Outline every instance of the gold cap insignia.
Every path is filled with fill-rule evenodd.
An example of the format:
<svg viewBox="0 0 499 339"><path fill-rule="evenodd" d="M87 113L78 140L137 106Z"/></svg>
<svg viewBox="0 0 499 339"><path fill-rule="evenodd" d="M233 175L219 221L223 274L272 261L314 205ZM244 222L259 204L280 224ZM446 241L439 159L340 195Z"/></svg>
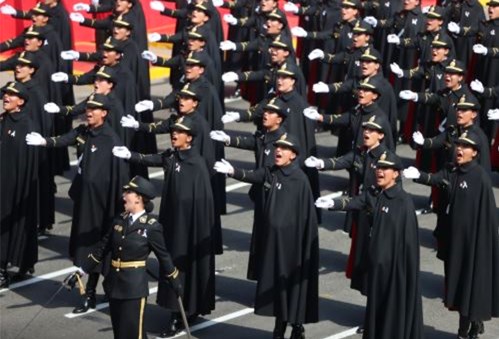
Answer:
<svg viewBox="0 0 499 339"><path fill-rule="evenodd" d="M385 152L380 156L379 160L383 161L386 160L387 156L386 152Z"/></svg>

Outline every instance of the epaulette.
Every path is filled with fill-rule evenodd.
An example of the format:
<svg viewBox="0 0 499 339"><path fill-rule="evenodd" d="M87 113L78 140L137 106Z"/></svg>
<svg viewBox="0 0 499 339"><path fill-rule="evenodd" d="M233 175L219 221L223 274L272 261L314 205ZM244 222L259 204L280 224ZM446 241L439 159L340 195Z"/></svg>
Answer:
<svg viewBox="0 0 499 339"><path fill-rule="evenodd" d="M151 225L152 225L158 221L154 218L150 218L148 221L148 224Z"/></svg>
<svg viewBox="0 0 499 339"><path fill-rule="evenodd" d="M146 223L147 221L147 215L143 215L145 216L141 216L139 219L139 222L142 223Z"/></svg>

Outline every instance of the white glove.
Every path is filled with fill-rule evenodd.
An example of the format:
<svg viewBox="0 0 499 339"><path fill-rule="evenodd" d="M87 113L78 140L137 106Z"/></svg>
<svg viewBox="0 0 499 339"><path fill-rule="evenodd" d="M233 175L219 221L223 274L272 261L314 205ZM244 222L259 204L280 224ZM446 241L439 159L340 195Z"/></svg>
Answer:
<svg viewBox="0 0 499 339"><path fill-rule="evenodd" d="M412 136L414 143L418 144L419 145L423 145L424 143L424 137L421 132L417 131L415 132L414 132Z"/></svg>
<svg viewBox="0 0 499 339"><path fill-rule="evenodd" d="M74 50L69 50L65 51L61 51L60 55L63 60L78 60L80 56L80 53Z"/></svg>
<svg viewBox="0 0 499 339"><path fill-rule="evenodd" d="M334 207L334 202L333 198L329 197L320 197L316 200L315 205L318 208L326 209L329 209Z"/></svg>
<svg viewBox="0 0 499 339"><path fill-rule="evenodd" d="M487 55L488 51L488 48L481 44L475 44L473 47L473 52L476 54Z"/></svg>
<svg viewBox="0 0 499 339"><path fill-rule="evenodd" d="M154 52L147 50L146 50L141 53L141 57L146 60L151 61L149 62L156 63L157 61L157 56Z"/></svg>
<svg viewBox="0 0 499 339"><path fill-rule="evenodd" d="M223 20L230 25L237 25L238 21L238 19L231 14L226 14L223 16Z"/></svg>
<svg viewBox="0 0 499 339"><path fill-rule="evenodd" d="M91 4L94 6L98 6L100 4L99 0L91 0Z"/></svg>
<svg viewBox="0 0 499 339"><path fill-rule="evenodd" d="M222 75L222 81L225 82L229 82L238 81L239 79L238 75L234 72L227 72Z"/></svg>
<svg viewBox="0 0 499 339"><path fill-rule="evenodd" d="M322 59L323 59L325 55L323 51L324 50L319 49L315 49L311 51L308 56L309 60Z"/></svg>
<svg viewBox="0 0 499 339"><path fill-rule="evenodd" d="M153 102L150 100L145 100L138 102L135 106L135 111L139 113L149 110L153 110Z"/></svg>
<svg viewBox="0 0 499 339"><path fill-rule="evenodd" d="M75 22L80 23L84 22L85 18L84 17L81 13L77 13L73 12L74 13L70 13L70 17L71 21Z"/></svg>
<svg viewBox="0 0 499 339"><path fill-rule="evenodd" d="M402 78L404 74L403 75L403 71L397 63L391 63L390 66L391 71L399 78Z"/></svg>
<svg viewBox="0 0 499 339"><path fill-rule="evenodd" d="M121 126L125 128L129 128L138 129L139 125L139 123L132 115L128 114L127 116L123 116L120 121Z"/></svg>
<svg viewBox="0 0 499 339"><path fill-rule="evenodd" d="M432 6L425 6L421 8L422 13L424 14L428 13L431 7Z"/></svg>
<svg viewBox="0 0 499 339"><path fill-rule="evenodd" d="M151 42L157 42L161 40L161 35L159 33L156 32L148 34L148 41Z"/></svg>
<svg viewBox="0 0 499 339"><path fill-rule="evenodd" d="M221 117L223 124L231 123L232 122L236 122L240 120L240 115L238 112L228 111Z"/></svg>
<svg viewBox="0 0 499 339"><path fill-rule="evenodd" d="M112 150L113 155L116 157L124 159L130 159L131 157L131 153L126 146L114 146Z"/></svg>
<svg viewBox="0 0 499 339"><path fill-rule="evenodd" d="M222 0L212 0L212 3L214 7L222 7L224 3L224 1Z"/></svg>
<svg viewBox="0 0 499 339"><path fill-rule="evenodd" d="M52 102L51 102L44 104L44 110L48 113L59 113L60 111L60 107L56 104Z"/></svg>
<svg viewBox="0 0 499 339"><path fill-rule="evenodd" d="M224 51L232 50L236 50L236 44L233 42L229 40L224 40L226 41L221 41L220 44L219 48Z"/></svg>
<svg viewBox="0 0 499 339"><path fill-rule="evenodd" d="M76 11L82 11L89 12L90 10L90 5L83 3L77 3L73 5L73 10Z"/></svg>
<svg viewBox="0 0 499 339"><path fill-rule="evenodd" d="M487 112L487 116L489 120L499 120L499 109L491 109Z"/></svg>
<svg viewBox="0 0 499 339"><path fill-rule="evenodd" d="M308 107L303 110L303 115L308 118L312 120L319 120L321 117L321 113L320 115L315 107Z"/></svg>
<svg viewBox="0 0 499 339"><path fill-rule="evenodd" d="M330 92L329 87L326 83L322 82L317 82L319 83L314 84L312 90L313 88L313 92L318 93L328 93Z"/></svg>
<svg viewBox="0 0 499 339"><path fill-rule="evenodd" d="M61 72L56 72L51 75L51 80L54 82L67 82L69 78L67 73Z"/></svg>
<svg viewBox="0 0 499 339"><path fill-rule="evenodd" d="M5 15L13 15L17 13L16 9L10 5L5 5L0 8L0 12Z"/></svg>
<svg viewBox="0 0 499 339"><path fill-rule="evenodd" d="M476 92L481 93L482 93L486 90L485 89L483 85L482 82L477 79L474 79L470 84L471 89Z"/></svg>
<svg viewBox="0 0 499 339"><path fill-rule="evenodd" d="M46 141L39 133L35 132L31 132L26 135L25 140L28 145L37 146L44 146L46 145Z"/></svg>
<svg viewBox="0 0 499 339"><path fill-rule="evenodd" d="M368 16L366 17L362 20L366 22L375 28L377 25L378 21L375 17L371 16Z"/></svg>
<svg viewBox="0 0 499 339"><path fill-rule="evenodd" d="M291 28L291 32L293 36L300 37L300 38L305 37L307 37L308 34L306 30L303 28L299 26L298 26Z"/></svg>
<svg viewBox="0 0 499 339"><path fill-rule="evenodd" d="M406 100L411 100L416 102L418 99L418 95L417 93L410 90L404 90L400 92L399 95L400 98Z"/></svg>
<svg viewBox="0 0 499 339"><path fill-rule="evenodd" d="M210 132L210 138L214 140L226 143L229 143L230 141L230 136L228 135L223 131L217 130L215 130Z"/></svg>
<svg viewBox="0 0 499 339"><path fill-rule="evenodd" d="M225 159L221 159L221 161L217 161L214 165L214 170L219 173L228 174L232 174L234 173L234 169L232 165L227 161Z"/></svg>
<svg viewBox="0 0 499 339"><path fill-rule="evenodd" d="M411 166L403 170L403 177L405 177L407 179L419 179L421 174L420 173L418 169L415 167Z"/></svg>
<svg viewBox="0 0 499 339"><path fill-rule="evenodd" d="M398 35L394 34L391 34L387 35L387 42L391 44L394 44L399 45L400 43L400 37Z"/></svg>
<svg viewBox="0 0 499 339"><path fill-rule="evenodd" d="M150 8L155 11L161 12L165 10L165 6L164 5L161 1L151 1L150 4Z"/></svg>
<svg viewBox="0 0 499 339"><path fill-rule="evenodd" d="M295 4L290 2L286 2L283 7L285 12L287 12L294 13L294 14L298 13L299 9L299 7Z"/></svg>
<svg viewBox="0 0 499 339"><path fill-rule="evenodd" d="M456 22L452 22L452 21L448 23L447 27L450 32L457 34L459 34L460 30L461 30L459 26Z"/></svg>
<svg viewBox="0 0 499 339"><path fill-rule="evenodd" d="M314 156L310 156L304 162L306 167L316 168L319 169L323 169L325 165L323 160L315 157Z"/></svg>

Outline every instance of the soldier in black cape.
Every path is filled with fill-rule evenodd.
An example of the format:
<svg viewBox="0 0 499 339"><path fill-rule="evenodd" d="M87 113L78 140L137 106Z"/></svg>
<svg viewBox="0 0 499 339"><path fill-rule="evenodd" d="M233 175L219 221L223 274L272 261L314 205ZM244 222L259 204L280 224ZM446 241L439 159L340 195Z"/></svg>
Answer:
<svg viewBox="0 0 499 339"><path fill-rule="evenodd" d="M283 338L288 321L293 327L291 339L303 338L305 330L302 324L318 322L318 267L319 251L317 222L312 193L308 179L301 169L297 160L300 153L298 139L288 133L275 142L274 165L251 171L234 168L225 160L215 163L215 170L221 173L225 173L238 180L262 185L265 192L264 209L262 219L264 234L264 241L262 258L266 258L261 264L257 273L257 289L255 299L255 315L272 316L276 318L273 338Z"/></svg>
<svg viewBox="0 0 499 339"><path fill-rule="evenodd" d="M88 124L81 125L64 135L50 138L43 138L39 133L31 133L26 136L27 143L34 146L61 147L72 145L76 145L79 162L77 172L68 193L74 203L72 224L69 242L69 255L75 265L80 267L86 260L89 252L109 230L115 215L120 213L122 209L121 188L128 180L128 171L125 162L112 156L112 147L123 144L110 125L104 122L109 111L109 100L105 95L95 94L92 99L87 101L86 119ZM96 302L96 288L100 272L106 273L108 266L104 264L96 267L89 275L86 287L86 296L83 305L74 309L73 313L84 313L90 308L95 308Z"/></svg>
<svg viewBox="0 0 499 339"><path fill-rule="evenodd" d="M445 246L440 252L444 258L445 288L444 304L451 310L458 311L460 316L458 334L458 338L476 339L484 330L483 322L499 315L499 246L498 221L494 196L490 177L476 159L480 152L482 139L475 131L466 131L455 142L455 167L447 168L433 174L424 173L412 167L404 171L404 176L426 185L438 185L445 188L449 195L447 209L448 224L445 232L439 232L438 241Z"/></svg>
<svg viewBox="0 0 499 339"><path fill-rule="evenodd" d="M372 221L368 251L368 258L367 305L364 325L363 338L376 339L396 338L413 339L422 339L424 334L423 325L422 303L419 278L420 265L418 223L413 202L409 194L403 190L401 180L401 173L403 165L399 157L389 150L378 158L376 165L376 182L378 189L373 207L368 204L365 194L349 199L341 199L321 198L316 202L316 206L338 210L360 210L372 207Z"/></svg>
<svg viewBox="0 0 499 339"><path fill-rule="evenodd" d="M0 287L4 288L9 286L9 276L6 269L9 263L18 267L20 271L26 271L34 266L38 259L37 226L37 184L38 176L37 151L25 144L25 137L35 126L26 108L29 101L29 94L27 89L21 84L17 82L11 82L1 89L3 97L3 107L5 111L0 116L0 229L1 233L0 252Z"/></svg>
<svg viewBox="0 0 499 339"><path fill-rule="evenodd" d="M165 174L159 217L159 221L164 227L164 232L167 249L171 254L175 265L180 271L180 278L184 287L184 295L183 302L186 313L189 317L189 321L193 321L199 315L209 314L215 308L215 262L213 237L214 221L214 204L210 181L210 175L204 159L200 156L198 148L192 144L197 135L197 123L189 116L183 116L172 125L170 135L173 148L159 154L151 154L147 155L134 152L130 153L126 148L118 147L113 150L115 156L127 159L131 162L135 162L149 166L163 167ZM180 315L175 294L165 284L160 281L157 301L159 305L172 311L171 320L161 337L167 337L175 335L182 327Z"/></svg>

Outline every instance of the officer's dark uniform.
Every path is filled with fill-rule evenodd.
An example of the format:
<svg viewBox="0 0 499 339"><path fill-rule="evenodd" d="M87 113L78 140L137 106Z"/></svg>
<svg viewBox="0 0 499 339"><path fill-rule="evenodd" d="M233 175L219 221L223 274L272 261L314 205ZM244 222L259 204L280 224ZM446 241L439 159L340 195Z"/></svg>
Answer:
<svg viewBox="0 0 499 339"><path fill-rule="evenodd" d="M175 279L178 273L166 248L163 233L163 227L147 210L134 221L129 213L124 213L115 219L109 232L102 240L98 247L89 254L87 259L82 265L82 269L86 272L92 271L110 252L111 258L111 268L104 282L104 287L110 301L110 310L113 329L115 339L138 338L148 338L144 328L144 310L146 303L146 299L149 294L148 279L146 272L146 262L151 250L155 255L167 276L159 279ZM125 191L129 190L149 199L154 198L154 186L142 177L136 176L128 184L123 187Z"/></svg>

